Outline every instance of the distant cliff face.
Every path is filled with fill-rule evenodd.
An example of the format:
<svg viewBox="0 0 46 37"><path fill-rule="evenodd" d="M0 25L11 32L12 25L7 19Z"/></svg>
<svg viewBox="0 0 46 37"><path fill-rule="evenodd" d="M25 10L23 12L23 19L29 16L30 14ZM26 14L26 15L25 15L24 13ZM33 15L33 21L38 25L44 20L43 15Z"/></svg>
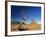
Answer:
<svg viewBox="0 0 46 37"><path fill-rule="evenodd" d="M41 25L35 22L33 22L29 25L28 29L31 30L40 30L41 29Z"/></svg>

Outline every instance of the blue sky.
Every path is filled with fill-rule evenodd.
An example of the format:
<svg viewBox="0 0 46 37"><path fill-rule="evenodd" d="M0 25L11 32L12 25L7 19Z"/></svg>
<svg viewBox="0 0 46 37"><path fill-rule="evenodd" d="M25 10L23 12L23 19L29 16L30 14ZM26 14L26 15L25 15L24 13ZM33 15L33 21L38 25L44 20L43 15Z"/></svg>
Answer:
<svg viewBox="0 0 46 37"><path fill-rule="evenodd" d="M35 6L14 6L14 5L11 6L11 20L15 20L20 22L22 22L22 16L23 16L23 14L24 14L25 17L25 21L26 23L31 23L33 17L36 20L36 22L39 22L40 23L41 20L41 7L35 7ZM24 13L23 13L24 12Z"/></svg>

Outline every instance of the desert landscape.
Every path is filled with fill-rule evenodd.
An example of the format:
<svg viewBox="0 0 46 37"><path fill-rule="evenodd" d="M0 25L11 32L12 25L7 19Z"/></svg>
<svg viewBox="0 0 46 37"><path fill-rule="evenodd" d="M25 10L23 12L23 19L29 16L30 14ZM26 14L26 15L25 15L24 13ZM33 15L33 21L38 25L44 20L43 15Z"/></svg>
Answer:
<svg viewBox="0 0 46 37"><path fill-rule="evenodd" d="M11 31L20 31L31 30L29 31L34 30L40 30L41 28L41 24L36 23L34 20L29 24L17 24L11 25Z"/></svg>

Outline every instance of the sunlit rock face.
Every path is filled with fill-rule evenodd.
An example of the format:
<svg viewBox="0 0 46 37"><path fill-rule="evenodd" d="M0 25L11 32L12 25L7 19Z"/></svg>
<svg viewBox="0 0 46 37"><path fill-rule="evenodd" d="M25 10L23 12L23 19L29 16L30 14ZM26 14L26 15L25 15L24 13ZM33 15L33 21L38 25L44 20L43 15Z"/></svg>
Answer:
<svg viewBox="0 0 46 37"><path fill-rule="evenodd" d="M31 23L30 24L29 28L27 29L32 30L40 30L41 28L41 24L39 24L33 19Z"/></svg>
<svg viewBox="0 0 46 37"><path fill-rule="evenodd" d="M31 30L40 30L41 29L41 25L36 23L37 22L33 22L29 25L28 29Z"/></svg>

